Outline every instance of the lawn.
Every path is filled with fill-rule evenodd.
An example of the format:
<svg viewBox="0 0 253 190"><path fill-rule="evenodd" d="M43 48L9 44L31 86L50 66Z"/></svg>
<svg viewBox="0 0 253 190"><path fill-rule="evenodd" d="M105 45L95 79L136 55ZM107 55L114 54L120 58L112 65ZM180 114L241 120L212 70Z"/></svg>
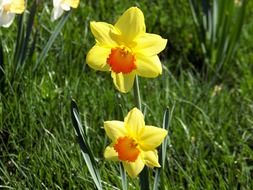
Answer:
<svg viewBox="0 0 253 190"><path fill-rule="evenodd" d="M140 92L146 124L162 127L164 111L169 107L170 113L170 123L168 131L168 147L163 171L164 179L164 189L235 189L250 190L253 186L253 34L253 2L248 0L242 29L234 56L220 72L219 77L212 81L213 75L204 71L207 55L202 52L200 43L188 1L182 0L133 0L81 0L80 5L53 22L49 19L53 5L51 1L41 1L37 6L34 21L22 62L16 62L14 56L17 46L20 16L16 16L13 24L8 28L0 27L0 39L3 55L0 55L1 67L5 72L1 72L0 117L0 189L96 189L81 153L71 118L71 99L75 100L78 106L86 140L89 144L98 166L102 184L104 189L122 189L119 164L104 159L103 155L105 148L110 142L103 127L104 120L122 120L135 105L133 89L128 93L121 93L114 86L109 72L94 71L86 63L86 54L96 42L90 30L90 21L102 21L114 24L122 13L130 7L138 6L144 13L147 32L158 34L168 40L166 48L159 55L163 69L162 75L153 79L139 77ZM57 26L69 12L69 17L42 61L36 66L37 61ZM128 189L138 189L139 179L128 177ZM28 22L33 2L28 2L24 20ZM150 182L152 187L155 170L149 169ZM24 32L28 32L25 27L30 25L25 23Z"/></svg>

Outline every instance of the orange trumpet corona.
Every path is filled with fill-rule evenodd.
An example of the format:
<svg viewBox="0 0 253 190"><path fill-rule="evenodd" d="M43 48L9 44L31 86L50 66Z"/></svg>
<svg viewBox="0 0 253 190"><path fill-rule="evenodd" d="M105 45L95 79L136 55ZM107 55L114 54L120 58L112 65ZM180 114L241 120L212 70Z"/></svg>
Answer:
<svg viewBox="0 0 253 190"><path fill-rule="evenodd" d="M118 48L120 47L111 49L111 53L107 59L107 62L110 66L113 72L114 71L115 73L119 73L121 72L125 74L132 72L135 68L136 69L135 61L135 57L134 56L130 51L126 50L126 48Z"/></svg>
<svg viewBox="0 0 253 190"><path fill-rule="evenodd" d="M118 153L118 158L123 161L125 161L134 162L137 158L140 152L138 148L137 149L137 144L134 139L130 138L126 136L124 137L122 137L118 138L117 142L114 146L115 151Z"/></svg>

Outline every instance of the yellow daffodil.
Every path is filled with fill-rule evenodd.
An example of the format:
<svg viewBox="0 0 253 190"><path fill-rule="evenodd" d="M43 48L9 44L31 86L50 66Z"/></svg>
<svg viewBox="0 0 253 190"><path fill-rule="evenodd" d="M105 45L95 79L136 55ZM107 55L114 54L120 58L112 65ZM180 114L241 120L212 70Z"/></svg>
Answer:
<svg viewBox="0 0 253 190"><path fill-rule="evenodd" d="M141 172L145 165L152 167L160 167L158 160L158 156L156 148L160 145L167 134L167 132L165 129L159 128L152 126L146 125L145 127L144 117L140 110L134 107L128 114L125 118L124 122L118 121L106 121L104 124L105 131L107 135L112 141L110 145L106 147L104 154L105 158L111 160L118 161L122 161L123 165L127 172L131 177L135 177Z"/></svg>
<svg viewBox="0 0 253 190"><path fill-rule="evenodd" d="M25 1L23 0L0 0L0 26L6 27L6 28L10 26L12 23L15 17L15 14L22 14L24 12L25 8Z"/></svg>
<svg viewBox="0 0 253 190"><path fill-rule="evenodd" d="M162 68L161 63L157 54L161 52L166 46L167 40L155 34L146 33L146 29L144 20L144 16L141 10L136 7L131 7L120 17L114 26L104 22L90 22L91 31L96 40L96 43L88 53L86 59L87 64L93 69L103 71L111 71L111 76L116 87L120 91L126 93L132 88L135 76L136 75L144 77L153 78L162 73Z"/></svg>
<svg viewBox="0 0 253 190"><path fill-rule="evenodd" d="M52 19L53 21L57 19L62 15L64 11L70 11L71 8L77 8L79 4L79 1L81 0L53 0L53 6L54 6L51 17L51 21Z"/></svg>

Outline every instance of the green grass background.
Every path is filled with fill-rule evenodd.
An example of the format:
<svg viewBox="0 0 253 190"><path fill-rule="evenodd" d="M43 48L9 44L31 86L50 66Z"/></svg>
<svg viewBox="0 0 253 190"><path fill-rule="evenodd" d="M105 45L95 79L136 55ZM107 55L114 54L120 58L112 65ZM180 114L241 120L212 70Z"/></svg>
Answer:
<svg viewBox="0 0 253 190"><path fill-rule="evenodd" d="M163 65L163 75L155 79L140 78L141 94L145 108L145 120L147 124L161 126L163 114L167 106L170 108L174 107L169 134L169 144L165 172L166 189L252 189L253 185L253 38L253 2L249 1L244 25L237 52L226 75L215 84L222 87L220 92L214 94L214 85L210 86L208 81L204 81L199 70L203 62L188 4L186 0L144 0L140 1L118 0L81 1L80 6L72 12L70 17L60 34L55 41L46 58L41 64L36 72L32 72L35 62L49 38L57 22L50 22L51 2L42 2L38 8L34 25L34 32L38 31L35 53L14 76L12 72L15 66L12 61L17 31L16 22L8 29L0 28L0 36L3 44L6 82L5 87L5 94L1 94L0 115L0 188L7 189L94 189L95 187L89 175L80 151L71 122L70 111L70 103L71 97L75 99L80 109L82 122L86 127L87 139L97 159L105 189L121 189L121 183L118 164L103 160L103 150L109 142L103 129L103 121L117 119L121 120L134 105L133 92L126 94L119 93L114 87L109 73L93 71L85 63L85 58L88 51L94 44L94 39L89 28L89 22L93 20L114 23L121 14L128 8L132 6L139 6L144 13L148 32L156 33L168 39L167 47L160 55ZM138 185L138 179L129 179L129 189L136 189Z"/></svg>

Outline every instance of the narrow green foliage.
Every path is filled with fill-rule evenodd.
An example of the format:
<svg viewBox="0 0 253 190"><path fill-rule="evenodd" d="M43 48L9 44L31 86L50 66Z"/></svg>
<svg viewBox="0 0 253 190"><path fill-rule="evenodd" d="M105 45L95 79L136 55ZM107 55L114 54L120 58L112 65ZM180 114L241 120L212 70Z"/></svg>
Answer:
<svg viewBox="0 0 253 190"><path fill-rule="evenodd" d="M246 10L247 0L243 0L236 2L232 0L205 0L201 1L195 0L189 0L189 2L194 22L195 23L198 37L204 57L203 73L206 79L214 81L222 77L229 67L234 56L236 50L238 46L238 41L241 34L245 14Z"/></svg>
<svg viewBox="0 0 253 190"><path fill-rule="evenodd" d="M68 19L70 15L71 11L68 11L61 19L57 25L56 26L53 32L48 41L44 47L41 53L37 59L35 65L33 69L33 71L36 71L40 63L44 61L47 55L47 54L51 47L53 43L59 34L62 29L64 25Z"/></svg>
<svg viewBox="0 0 253 190"><path fill-rule="evenodd" d="M29 12L30 12L27 22L26 27L26 31L24 41L21 46L21 51L19 56L20 58L19 57L19 61L18 63L22 65L24 62L27 55L28 46L30 41L30 37L32 33L34 21L37 8L37 1L34 1L31 8Z"/></svg>
<svg viewBox="0 0 253 190"><path fill-rule="evenodd" d="M144 166L144 167L140 174L139 179L140 190L148 190L150 189L149 184L149 171L147 167L148 166Z"/></svg>
<svg viewBox="0 0 253 190"><path fill-rule="evenodd" d="M144 166L144 167L139 176L139 181L140 189L143 190L149 190L149 172L147 166ZM139 85L138 76L135 77L134 86L134 97L135 105L141 112L142 110L142 106L140 92Z"/></svg>
<svg viewBox="0 0 253 190"><path fill-rule="evenodd" d="M171 110L171 112L168 107L164 113L163 122L163 129L166 129L168 132L168 134L165 139L161 146L161 149L159 151L159 158L160 156L162 160L161 161L161 168L165 168L165 163L167 152L167 148L170 136L169 130L172 117L174 110L175 106L174 104ZM161 151L161 156L160 154Z"/></svg>
<svg viewBox="0 0 253 190"><path fill-rule="evenodd" d="M27 50L29 49L29 45L32 32L33 28L33 25L37 8L37 1L34 1L29 11L29 15L26 22L25 14L18 16L18 32L16 41L15 54L14 52L15 73L18 71L20 66L23 66L25 60L27 55Z"/></svg>
<svg viewBox="0 0 253 190"><path fill-rule="evenodd" d="M84 136L84 135L80 118L78 108L74 100L72 100L71 105L71 112L72 122L76 132L77 136L78 142L80 146L82 154L90 173L95 184L98 190L102 190L102 186L100 176L99 171L97 167L97 164L91 150L89 145Z"/></svg>
<svg viewBox="0 0 253 190"><path fill-rule="evenodd" d="M128 189L128 185L126 172L124 168L122 163L119 164L120 170L121 179L122 185L122 190L127 190Z"/></svg>
<svg viewBox="0 0 253 190"><path fill-rule="evenodd" d="M169 128L172 116L172 114L174 109L174 105L172 108L172 111L170 112L169 108L166 109L164 113L163 119L163 123L162 127L168 131L168 135L167 136L159 149L158 158L159 156L159 162L161 166L161 168L156 168L155 175L154 184L153 186L153 190L157 190L159 189L163 190L165 188L164 179L164 172L163 174L165 167L166 169L165 163L167 152L169 137ZM159 186L159 182L161 178L161 183Z"/></svg>
<svg viewBox="0 0 253 190"><path fill-rule="evenodd" d="M135 105L141 112L142 110L141 95L140 96L139 84L138 77L136 74L134 84L134 97Z"/></svg>
<svg viewBox="0 0 253 190"><path fill-rule="evenodd" d="M0 93L3 94L4 94L5 79L4 68L4 57L2 45L2 41L0 41Z"/></svg>
<svg viewBox="0 0 253 190"><path fill-rule="evenodd" d="M16 71L17 66L18 68L20 57L22 56L21 54L21 50L22 44L24 41L24 24L23 17L24 19L24 14L22 14L17 16L18 18L17 17L18 23L18 30L16 39L14 55L14 59L13 61L15 65L14 66Z"/></svg>

